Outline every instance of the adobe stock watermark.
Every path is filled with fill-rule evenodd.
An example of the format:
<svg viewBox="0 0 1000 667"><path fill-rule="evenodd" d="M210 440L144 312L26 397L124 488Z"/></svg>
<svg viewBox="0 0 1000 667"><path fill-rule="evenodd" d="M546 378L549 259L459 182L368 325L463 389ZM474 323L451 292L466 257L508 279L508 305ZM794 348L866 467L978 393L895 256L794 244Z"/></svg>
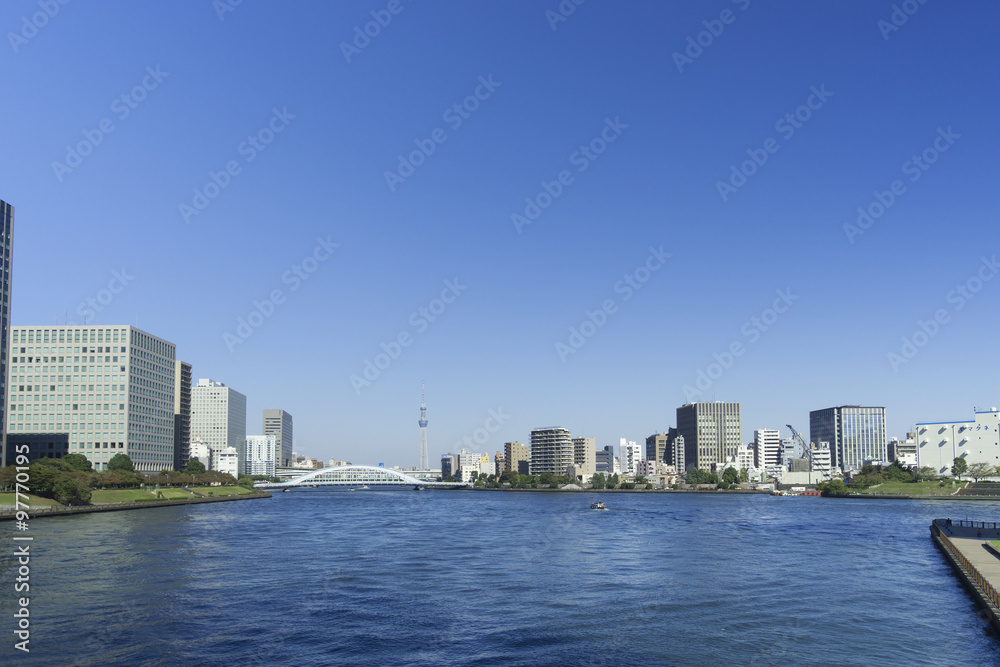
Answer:
<svg viewBox="0 0 1000 667"><path fill-rule="evenodd" d="M399 15L405 8L401 0L389 0L385 9L371 10L372 20L361 25L355 26L352 39L350 43L342 41L339 46L346 61L349 65L354 56L358 55L371 44L372 40L381 34L382 30L390 25L394 16Z"/></svg>
<svg viewBox="0 0 1000 667"><path fill-rule="evenodd" d="M554 180L550 181L541 180L541 189L535 196L525 198L525 207L522 213L514 212L510 217L513 225L518 234L522 233L523 228L531 224L540 217L543 211L551 206L554 201L562 195L566 188L575 182L575 177L568 168L559 172ZM616 141L629 126L620 120L620 115L613 120L607 116L603 129L594 138L571 153L568 158L569 163L576 168L577 174L586 171L597 158L605 152L610 144Z"/></svg>
<svg viewBox="0 0 1000 667"><path fill-rule="evenodd" d="M385 170L384 177L390 192L395 192L397 187L405 182L436 150L437 146L447 141L448 135L443 128L439 127L431 131L426 139L414 139L415 149L404 155L399 153L397 168L393 171ZM485 76L478 76L478 84L470 95L446 108L442 115L442 120L454 131L459 129L466 120L479 108L481 103L489 99L502 83L494 80L492 74Z"/></svg>
<svg viewBox="0 0 1000 667"><path fill-rule="evenodd" d="M501 429L506 422L511 419L511 415L505 414L501 405L499 408L488 410L488 415L482 426L474 430L471 435L466 435L454 443L456 450L463 447L467 447L471 449L475 447L484 445L490 440L491 436Z"/></svg>
<svg viewBox="0 0 1000 667"><path fill-rule="evenodd" d="M888 20L884 19L879 19L876 24L885 41L888 41L891 34L898 31L901 27L907 23L910 17L917 13L921 6L925 5L928 0L905 0L901 3L892 5L892 11Z"/></svg>
<svg viewBox="0 0 1000 667"><path fill-rule="evenodd" d="M952 314L960 311L982 290L986 283L992 280L1000 270L996 255L990 258L982 257L980 265L973 275L963 282L956 285L945 296L945 302L951 306L950 310L944 307L936 309L930 318L926 320L918 319L916 323L917 327L911 334L902 337L899 350L887 353L887 361L894 372L898 373L901 366L909 363L940 331L942 327L951 321Z"/></svg>
<svg viewBox="0 0 1000 667"><path fill-rule="evenodd" d="M577 326L570 327L567 342L557 341L554 349L564 365L569 355L574 354L606 324L610 316L618 312L619 305L615 298L609 298L604 300L596 310L585 310L583 321ZM649 253L645 260L632 271L626 274L613 285L613 292L622 295L621 302L627 302L651 279L652 275L661 269L673 254L664 252L662 244L658 248L648 247Z"/></svg>
<svg viewBox="0 0 1000 667"><path fill-rule="evenodd" d="M245 342L269 319L274 315L278 307L286 302L287 296L282 288L274 288L261 300L253 300L253 308L245 317L241 316L236 319L236 326L233 334L227 331L223 335L223 340L230 353L234 352L237 346ZM288 293L296 292L333 254L340 247L340 243L333 243L329 235L325 238L316 237L316 244L310 253L283 272L280 278L281 284L289 286Z"/></svg>
<svg viewBox="0 0 1000 667"><path fill-rule="evenodd" d="M845 223L843 229L850 243L854 244L857 237L862 235L872 227L896 202L908 189L903 180L895 179L889 185L888 189L884 191L874 190L874 200L863 206L859 206L857 210L858 216L855 224ZM953 132L950 125L946 130L939 127L935 138L931 144L918 154L914 154L901 167L902 173L908 177L911 183L916 182L961 136Z"/></svg>
<svg viewBox="0 0 1000 667"><path fill-rule="evenodd" d="M111 134L116 128L114 120L110 117L105 117L98 122L96 128L82 130L83 138L74 145L66 145L66 154L63 162L53 161L52 165L57 181L61 183L64 177L82 164L84 159L93 153L97 146L102 144L106 136ZM118 121L124 121L148 96L153 91L169 76L169 72L162 72L159 65L146 67L145 74L136 86L129 91L114 98L110 104L110 110Z"/></svg>
<svg viewBox="0 0 1000 667"><path fill-rule="evenodd" d="M762 148L752 148L745 150L749 158L738 165L731 165L731 172L728 181L717 181L716 188L723 202L747 183L748 179L756 173L781 146L775 137L770 137L763 142ZM816 86L810 86L810 94L802 105L781 117L774 123L774 129L787 141L812 118L813 113L821 109L834 94L825 88L825 84L821 84L817 90Z"/></svg>
<svg viewBox="0 0 1000 667"><path fill-rule="evenodd" d="M348 378L356 394L360 395L363 389L368 387L401 356L403 350L413 344L416 336L425 332L433 322L437 321L468 287L462 284L457 279L444 281L444 287L437 298L432 299L426 306L421 306L409 316L408 323L412 330L404 328L387 343L380 343L381 352L375 354L373 358L364 360L362 374L351 374Z"/></svg>
<svg viewBox="0 0 1000 667"><path fill-rule="evenodd" d="M106 287L98 290L94 296L88 297L79 303L76 309L76 313L83 318L83 324L86 325L90 316L103 312L114 300L116 296L124 291L127 286L135 280L135 276L128 273L127 268L123 267L120 271L114 269L111 273L111 278L108 282Z"/></svg>
<svg viewBox="0 0 1000 667"><path fill-rule="evenodd" d="M220 21L221 22L225 20L227 14L235 11L236 8L242 4L243 0L213 0L212 5Z"/></svg>
<svg viewBox="0 0 1000 667"><path fill-rule="evenodd" d="M683 53L676 51L672 53L673 61L679 72L683 73L685 66L693 64L704 52L708 48L723 34L726 26L734 23L738 15L728 8L721 11L718 19L703 20L702 25L706 28L693 36L687 36L687 45ZM751 0L731 0L732 3L736 4L741 12L746 10L751 5Z"/></svg>
<svg viewBox="0 0 1000 667"><path fill-rule="evenodd" d="M750 318L741 325L740 330L742 337L734 340L721 352L713 353L713 361L703 368L698 369L694 384L684 384L682 389L688 402L693 402L711 388L735 363L737 359L745 354L749 346L757 342L765 332L769 331L782 315L787 312L800 297L792 293L790 288L776 290L776 297L770 306L762 310L760 314Z"/></svg>
<svg viewBox="0 0 1000 667"><path fill-rule="evenodd" d="M222 192L231 185L233 178L242 173L243 166L238 159L231 159L217 172L212 170L208 171L208 180L201 186L195 187L190 204L183 202L179 204L179 212L185 224L189 224L192 218L206 209L212 201L219 197ZM244 164L249 164L275 140L276 136L285 130L296 115L288 112L287 105L280 110L276 107L272 109L272 117L256 132L249 135L236 146L236 153L243 158Z"/></svg>
<svg viewBox="0 0 1000 667"><path fill-rule="evenodd" d="M552 31L555 31L560 23L567 21L569 17L575 12L577 7L585 3L587 0L561 0L554 10L550 9L546 10L544 15L549 24Z"/></svg>
<svg viewBox="0 0 1000 667"><path fill-rule="evenodd" d="M70 0L39 0L37 4L40 10L30 15L23 16L19 32L8 32L8 40L15 54L32 39L58 14L62 6L69 4Z"/></svg>

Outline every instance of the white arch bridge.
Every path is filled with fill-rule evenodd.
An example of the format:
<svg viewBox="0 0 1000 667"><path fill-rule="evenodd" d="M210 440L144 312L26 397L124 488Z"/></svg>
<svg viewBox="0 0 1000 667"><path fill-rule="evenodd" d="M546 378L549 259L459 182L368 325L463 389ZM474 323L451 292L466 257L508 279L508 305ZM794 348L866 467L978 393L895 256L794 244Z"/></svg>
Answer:
<svg viewBox="0 0 1000 667"><path fill-rule="evenodd" d="M411 486L415 488L433 487L444 488L460 488L471 487L470 483L440 482L428 482L396 470L373 466L347 465L315 469L285 482L257 482L255 488L284 489L305 486L337 486L350 487L373 486Z"/></svg>

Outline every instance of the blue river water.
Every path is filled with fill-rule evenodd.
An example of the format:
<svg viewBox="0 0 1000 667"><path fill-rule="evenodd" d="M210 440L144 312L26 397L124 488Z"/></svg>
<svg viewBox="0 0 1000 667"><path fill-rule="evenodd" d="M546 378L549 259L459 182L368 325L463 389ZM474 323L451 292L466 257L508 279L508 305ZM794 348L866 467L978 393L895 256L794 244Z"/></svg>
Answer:
<svg viewBox="0 0 1000 667"><path fill-rule="evenodd" d="M1 523L4 645L0 646L0 664L75 665L688 665L983 665L1000 663L1000 644L929 537L928 524L937 517L1000 521L1000 504L951 501L855 500L715 494L619 494L444 491L360 491L304 489L266 499L41 519L31 521L31 654L13 650L13 524ZM610 511L590 511L590 501L605 498Z"/></svg>

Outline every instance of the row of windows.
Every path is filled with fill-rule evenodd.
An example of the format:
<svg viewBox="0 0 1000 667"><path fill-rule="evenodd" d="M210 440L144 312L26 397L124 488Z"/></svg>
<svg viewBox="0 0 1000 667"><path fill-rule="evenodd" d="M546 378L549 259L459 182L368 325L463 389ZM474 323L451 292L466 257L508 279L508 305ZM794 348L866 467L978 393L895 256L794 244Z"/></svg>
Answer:
<svg viewBox="0 0 1000 667"><path fill-rule="evenodd" d="M108 353L119 354L123 354L127 352L127 348L123 346L106 347L104 346L86 346L84 347L52 347L51 349L48 347L21 347L18 349L11 349L14 354L42 355L57 354L103 354Z"/></svg>
<svg viewBox="0 0 1000 667"><path fill-rule="evenodd" d="M12 341L17 344L34 343L99 343L126 342L125 330L97 330L93 329L85 330L80 328L51 330L47 329L40 330L13 328L12 333Z"/></svg>

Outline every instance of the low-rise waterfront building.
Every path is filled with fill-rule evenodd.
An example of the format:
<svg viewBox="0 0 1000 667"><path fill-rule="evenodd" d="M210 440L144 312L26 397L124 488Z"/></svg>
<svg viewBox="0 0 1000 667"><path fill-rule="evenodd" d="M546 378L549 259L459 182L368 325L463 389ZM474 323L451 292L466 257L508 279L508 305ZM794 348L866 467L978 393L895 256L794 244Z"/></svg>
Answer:
<svg viewBox="0 0 1000 667"><path fill-rule="evenodd" d="M907 433L906 440L900 440L894 437L890 439L887 445L887 457L890 462L895 462L906 468L916 466L917 464L917 441L914 433Z"/></svg>
<svg viewBox="0 0 1000 667"><path fill-rule="evenodd" d="M241 477L240 466L241 457L236 447L226 447L219 449L210 449L211 461L211 469L217 471L229 474L236 478Z"/></svg>
<svg viewBox="0 0 1000 667"><path fill-rule="evenodd" d="M987 410L975 411L973 420L945 422L926 422L916 424L917 454L918 466L934 468L940 476L949 474L955 458L964 458L968 464L985 463L992 465L1000 465L1000 412L994 407Z"/></svg>

